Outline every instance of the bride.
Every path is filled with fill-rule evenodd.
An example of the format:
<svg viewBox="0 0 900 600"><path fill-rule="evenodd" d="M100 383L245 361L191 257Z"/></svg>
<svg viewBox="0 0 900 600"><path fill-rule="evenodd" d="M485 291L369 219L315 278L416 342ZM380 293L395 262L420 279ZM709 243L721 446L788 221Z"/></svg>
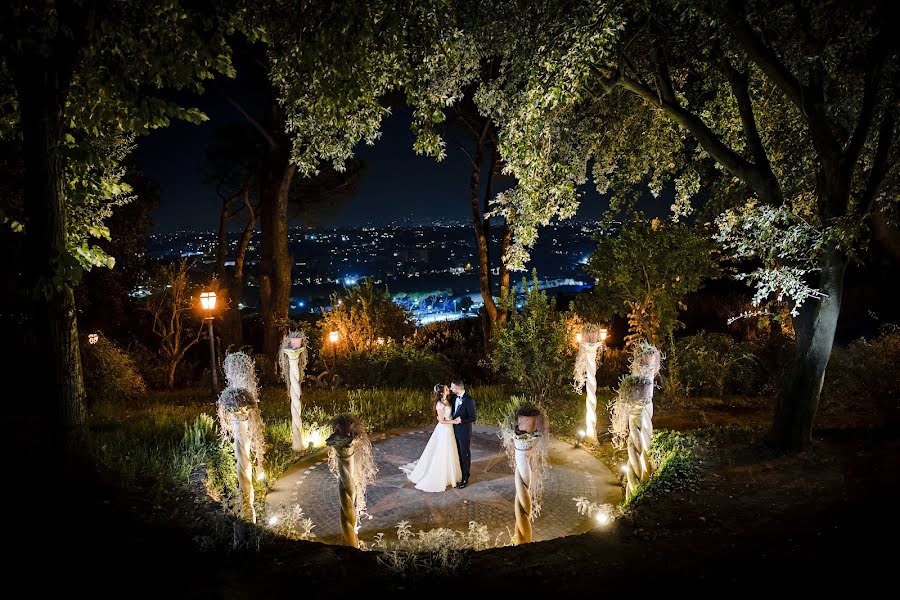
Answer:
<svg viewBox="0 0 900 600"><path fill-rule="evenodd" d="M443 492L448 486L455 487L461 478L461 470L451 417L452 409L448 399L449 387L438 383L434 388L433 405L438 422L421 456L417 461L400 467L407 475L408 479L416 484L415 488L427 492Z"/></svg>

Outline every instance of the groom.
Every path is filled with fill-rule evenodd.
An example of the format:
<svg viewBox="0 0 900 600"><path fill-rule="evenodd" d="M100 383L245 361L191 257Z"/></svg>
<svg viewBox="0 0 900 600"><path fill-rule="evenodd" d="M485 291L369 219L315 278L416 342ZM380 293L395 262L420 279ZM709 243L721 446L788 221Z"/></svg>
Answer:
<svg viewBox="0 0 900 600"><path fill-rule="evenodd" d="M470 446L471 442L472 426L476 419L476 405L474 400L466 393L465 386L462 380L454 380L451 384L450 389L456 396L454 411L451 418L453 423L454 432L456 440L462 474L462 479L457 488L461 489L467 487L470 473L471 457Z"/></svg>

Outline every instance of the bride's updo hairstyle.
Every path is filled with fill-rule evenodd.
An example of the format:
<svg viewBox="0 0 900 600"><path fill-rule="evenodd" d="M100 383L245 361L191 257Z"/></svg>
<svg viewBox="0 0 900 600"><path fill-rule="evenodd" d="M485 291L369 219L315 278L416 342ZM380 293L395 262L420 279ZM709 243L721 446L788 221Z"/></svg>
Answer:
<svg viewBox="0 0 900 600"><path fill-rule="evenodd" d="M434 395L433 400L433 404L440 402L442 402L443 392L445 385L440 383L435 385L433 389Z"/></svg>

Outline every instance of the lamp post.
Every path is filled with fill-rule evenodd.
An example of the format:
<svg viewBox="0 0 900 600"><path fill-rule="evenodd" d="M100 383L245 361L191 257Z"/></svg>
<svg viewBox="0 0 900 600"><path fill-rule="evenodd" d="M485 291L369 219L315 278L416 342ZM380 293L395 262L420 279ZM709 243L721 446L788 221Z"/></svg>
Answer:
<svg viewBox="0 0 900 600"><path fill-rule="evenodd" d="M336 365L336 347L339 340L339 331L331 331L329 334L329 340L332 346L333 352L333 369Z"/></svg>
<svg viewBox="0 0 900 600"><path fill-rule="evenodd" d="M215 309L216 303L216 293L211 291L201 293L200 299L202 308L209 315L203 319L208 322L209 334L210 348L212 383L212 391L214 396L217 396L219 392L218 387L218 378L215 352L215 348L213 324L214 316L211 312Z"/></svg>
<svg viewBox="0 0 900 600"><path fill-rule="evenodd" d="M605 344L607 336L607 329L601 328L599 332L599 337L601 344L601 366L602 366L605 358L606 344Z"/></svg>

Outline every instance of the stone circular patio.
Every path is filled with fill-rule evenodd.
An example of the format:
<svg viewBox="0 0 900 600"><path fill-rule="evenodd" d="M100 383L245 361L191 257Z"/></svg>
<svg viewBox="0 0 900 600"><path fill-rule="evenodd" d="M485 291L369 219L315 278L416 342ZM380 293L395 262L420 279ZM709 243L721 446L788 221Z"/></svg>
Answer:
<svg viewBox="0 0 900 600"><path fill-rule="evenodd" d="M359 538L368 544L379 531L387 538L395 538L397 523L408 520L413 531L434 529L440 527L466 531L471 520L486 525L493 539L513 530L515 493L513 473L503 451L496 427L474 426L472 442L472 464L469 485L463 490L451 488L442 493L426 493L414 488L399 467L418 458L432 433L433 427L389 432L373 436L374 453L379 471L376 482L368 489L368 517L360 521ZM533 540L538 541L586 532L594 526L590 518L578 513L574 499L581 496L598 503L619 502L622 495L616 476L598 460L582 449L551 438L549 452L550 469L546 483L542 514L533 523ZM275 483L267 498L267 514L286 514L298 505L314 525L315 541L338 544L340 537L338 482L328 469L326 449L322 449L300 461Z"/></svg>

